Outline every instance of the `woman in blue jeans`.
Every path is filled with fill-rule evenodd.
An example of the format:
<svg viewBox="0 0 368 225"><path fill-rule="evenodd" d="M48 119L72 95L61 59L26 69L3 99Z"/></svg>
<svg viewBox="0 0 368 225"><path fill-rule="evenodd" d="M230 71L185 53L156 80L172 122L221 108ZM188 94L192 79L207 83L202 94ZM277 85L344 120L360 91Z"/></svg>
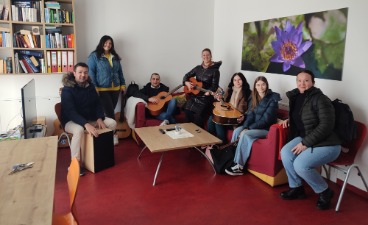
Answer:
<svg viewBox="0 0 368 225"><path fill-rule="evenodd" d="M278 103L281 99L279 94L272 91L269 87L267 79L262 76L260 76L255 79L252 95L252 99L244 124L233 131L232 142L239 139L235 154L234 160L232 165L225 169L225 172L230 175L243 175L245 170L245 165L250 155L253 142L258 139L266 136L271 125L277 122L277 117Z"/></svg>
<svg viewBox="0 0 368 225"><path fill-rule="evenodd" d="M290 111L289 112L289 119L281 122L284 127L290 126L289 141L281 150L282 161L287 173L290 189L281 193L280 196L282 199L289 200L305 198L305 192L303 186L303 180L311 186L314 192L318 194L317 208L323 210L329 208L331 200L333 196L333 191L329 189L327 183L316 168L317 168L334 160L339 156L341 148L341 142L333 130L335 122L335 115L334 108L329 98L324 95L320 89L314 87L314 75L311 71L305 70L297 74L297 88L286 93L289 100ZM312 103L314 98L318 99L317 104L318 110L312 109Z"/></svg>

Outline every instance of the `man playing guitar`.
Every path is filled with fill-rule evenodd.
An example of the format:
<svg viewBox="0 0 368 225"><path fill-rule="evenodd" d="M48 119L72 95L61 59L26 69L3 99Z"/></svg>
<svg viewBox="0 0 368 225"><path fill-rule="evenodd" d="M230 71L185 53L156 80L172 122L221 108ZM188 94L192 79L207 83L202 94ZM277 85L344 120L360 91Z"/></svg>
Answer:
<svg viewBox="0 0 368 225"><path fill-rule="evenodd" d="M149 104L151 104L156 105L160 103L161 99L157 97L155 97L161 93L159 92L169 92L169 87L168 87L160 82L160 75L157 73L153 73L150 78L150 82L145 85L140 91L136 92L135 91L134 97L140 98L144 100ZM177 103L175 98L172 98L165 106L163 110L156 118L164 121L160 124L162 125L166 125L170 123L176 123L175 119L174 119L173 115L175 111Z"/></svg>

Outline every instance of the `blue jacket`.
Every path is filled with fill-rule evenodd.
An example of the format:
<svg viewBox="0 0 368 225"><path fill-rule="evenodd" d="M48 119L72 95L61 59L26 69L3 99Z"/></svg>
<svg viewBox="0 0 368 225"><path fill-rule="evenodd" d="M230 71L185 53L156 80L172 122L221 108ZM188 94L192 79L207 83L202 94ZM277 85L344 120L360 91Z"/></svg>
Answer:
<svg viewBox="0 0 368 225"><path fill-rule="evenodd" d="M72 121L84 127L85 124L89 121L96 121L99 117L103 120L105 119L104 112L98 95L93 84L89 81L89 85L86 87L81 87L76 84L73 73L71 72L64 75L62 80L64 87L61 94L61 122L64 127L67 122Z"/></svg>
<svg viewBox="0 0 368 225"><path fill-rule="evenodd" d="M260 129L269 130L269 127L273 124L277 122L277 117L278 103L281 99L280 95L277 93L269 89L266 95L261 101L254 109L253 111L251 108L251 104L249 104L249 108L246 119L244 122L243 127L245 129Z"/></svg>
<svg viewBox="0 0 368 225"><path fill-rule="evenodd" d="M111 88L113 83L115 87L119 86L125 86L125 80L123 74L122 67L119 60L113 56L112 60L113 66L111 67L109 62L107 58L102 56L98 59L96 52L92 52L87 59L87 63L89 67L89 75L91 79L93 84L95 85L97 89L102 88Z"/></svg>

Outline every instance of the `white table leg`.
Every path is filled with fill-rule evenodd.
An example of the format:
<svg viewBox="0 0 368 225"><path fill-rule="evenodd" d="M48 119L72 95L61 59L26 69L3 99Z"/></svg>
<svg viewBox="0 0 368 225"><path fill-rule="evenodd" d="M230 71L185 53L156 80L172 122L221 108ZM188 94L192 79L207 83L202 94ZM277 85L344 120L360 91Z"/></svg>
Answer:
<svg viewBox="0 0 368 225"><path fill-rule="evenodd" d="M197 147L194 147L197 151L201 153L207 160L213 169L214 173L216 173L216 171L212 162L211 161L204 152L200 151L202 150Z"/></svg>
<svg viewBox="0 0 368 225"><path fill-rule="evenodd" d="M156 183L156 179L158 175L158 173L160 169L161 164L163 160L164 152L162 152L162 154L160 158L160 160L157 167L156 172L154 178L153 185L154 187Z"/></svg>

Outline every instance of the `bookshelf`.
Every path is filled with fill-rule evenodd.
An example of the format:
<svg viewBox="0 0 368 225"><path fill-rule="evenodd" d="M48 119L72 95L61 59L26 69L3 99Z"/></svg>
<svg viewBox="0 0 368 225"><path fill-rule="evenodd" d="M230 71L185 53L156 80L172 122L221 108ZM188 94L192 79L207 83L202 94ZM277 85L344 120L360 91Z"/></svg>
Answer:
<svg viewBox="0 0 368 225"><path fill-rule="evenodd" d="M49 74L63 74L73 69L76 57L76 38L74 12L74 0L58 0L54 1L46 0L0 0L0 75L21 75L38 74L42 75Z"/></svg>

